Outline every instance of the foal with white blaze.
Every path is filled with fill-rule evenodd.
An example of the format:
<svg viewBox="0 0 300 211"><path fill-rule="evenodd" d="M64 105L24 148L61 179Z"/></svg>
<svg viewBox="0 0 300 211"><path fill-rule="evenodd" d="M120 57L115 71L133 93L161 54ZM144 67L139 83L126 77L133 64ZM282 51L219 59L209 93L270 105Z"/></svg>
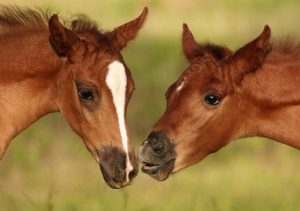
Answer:
<svg viewBox="0 0 300 211"><path fill-rule="evenodd" d="M50 17L47 13L15 7L1 7L0 12L0 104L1 108L0 113L0 157L3 156L11 140L23 130L42 116L52 112L61 112L70 126L82 139L88 149L99 164L106 183L113 188L120 188L130 184L131 180L136 176L138 167L134 151L129 141L125 118L127 106L134 88L134 83L129 69L126 65L120 51L127 45L128 41L134 39L144 22L147 15L147 7L139 17L114 29L110 32L102 33L95 23L86 18L81 16L71 22L60 23L57 14Z"/></svg>

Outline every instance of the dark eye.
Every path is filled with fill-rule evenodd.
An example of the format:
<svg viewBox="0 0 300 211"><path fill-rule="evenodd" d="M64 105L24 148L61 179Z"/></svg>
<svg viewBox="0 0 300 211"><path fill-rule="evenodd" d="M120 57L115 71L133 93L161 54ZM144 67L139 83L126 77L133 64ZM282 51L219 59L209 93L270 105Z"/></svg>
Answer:
<svg viewBox="0 0 300 211"><path fill-rule="evenodd" d="M207 104L212 105L214 106L219 104L221 100L221 97L219 95L215 94L208 94L204 96L204 99Z"/></svg>
<svg viewBox="0 0 300 211"><path fill-rule="evenodd" d="M83 90L79 90L78 93L79 96L81 100L84 100L89 101L94 100L94 95L92 91L87 89L81 89Z"/></svg>

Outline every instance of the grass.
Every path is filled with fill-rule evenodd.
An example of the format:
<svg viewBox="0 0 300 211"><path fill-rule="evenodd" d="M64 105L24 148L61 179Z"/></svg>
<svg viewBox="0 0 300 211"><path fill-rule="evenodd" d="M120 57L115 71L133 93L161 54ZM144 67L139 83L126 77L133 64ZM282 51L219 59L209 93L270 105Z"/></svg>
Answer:
<svg viewBox="0 0 300 211"><path fill-rule="evenodd" d="M300 210L299 198L300 194L300 154L298 150L265 139L253 138L237 141L195 165L172 176L166 181L158 182L146 175L140 173L132 186L119 190L111 190L104 182L97 165L77 136L71 131L59 114L52 114L43 118L21 134L13 141L6 155L0 163L0 210L10 211L21 210L71 211L80 210L218 210L224 211L241 210L292 210ZM125 60L132 72L137 88L130 104L128 114L128 120L133 142L137 148L151 127L165 109L164 93L167 87L179 76L186 64L181 52L180 39L182 22L188 22L198 41L209 41L226 45L234 49L247 42L259 34L264 24L270 24L274 37L281 37L288 34L300 39L299 16L300 2L295 0L269 0L265 1L253 0L237 1L205 0L201 1L193 0L184 2L177 0L149 0L137 1L129 0L123 1L119 0L101 1L92 0L86 1L79 0L65 1L54 0L50 2L34 0L21 0L15 1L1 0L3 4L12 3L29 6L51 7L61 11L62 15L71 12L80 12L88 14L100 23L103 28L108 30L138 15L144 5L149 5L150 15L145 26L135 41L131 43L123 52Z"/></svg>

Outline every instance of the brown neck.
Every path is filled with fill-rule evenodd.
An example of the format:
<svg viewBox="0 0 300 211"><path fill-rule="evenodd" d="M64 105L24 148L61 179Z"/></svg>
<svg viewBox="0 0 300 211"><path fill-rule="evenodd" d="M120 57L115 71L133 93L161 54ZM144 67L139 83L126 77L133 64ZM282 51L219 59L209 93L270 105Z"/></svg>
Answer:
<svg viewBox="0 0 300 211"><path fill-rule="evenodd" d="M291 106L284 108L279 111L270 112L270 115L262 118L257 123L256 128L257 126L258 135L265 137L270 138L281 143L283 143L296 148L300 149L300 121L299 117L300 111L300 105L296 106Z"/></svg>
<svg viewBox="0 0 300 211"><path fill-rule="evenodd" d="M250 135L255 135L270 138L274 140L300 149L300 68L300 56L283 55L275 51L267 59L263 67L256 72L256 73L245 78L244 83L239 92L241 97L246 98L245 110L244 112L246 116L244 118L249 120L247 124L248 131Z"/></svg>
<svg viewBox="0 0 300 211"><path fill-rule="evenodd" d="M58 105L56 97L56 78L60 68L62 61L52 50L48 41L48 36L46 32L34 33L36 34L28 33L27 35L11 37L0 37L0 56L1 60L0 69L0 91L1 95L0 102L1 107L0 114L0 123L1 127L0 134L0 158L11 139L35 121L44 115L51 112L58 111Z"/></svg>

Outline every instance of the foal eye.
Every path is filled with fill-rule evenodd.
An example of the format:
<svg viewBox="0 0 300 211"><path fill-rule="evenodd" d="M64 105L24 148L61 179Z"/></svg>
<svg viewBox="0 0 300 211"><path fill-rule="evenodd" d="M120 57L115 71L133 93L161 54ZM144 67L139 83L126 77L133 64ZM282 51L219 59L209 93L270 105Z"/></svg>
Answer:
<svg viewBox="0 0 300 211"><path fill-rule="evenodd" d="M94 100L94 95L92 91L87 89L81 89L83 90L79 90L78 93L79 97L81 100L85 100L89 101Z"/></svg>
<svg viewBox="0 0 300 211"><path fill-rule="evenodd" d="M212 105L214 106L219 104L221 100L221 97L219 95L215 94L208 94L204 96L204 99L207 104Z"/></svg>

